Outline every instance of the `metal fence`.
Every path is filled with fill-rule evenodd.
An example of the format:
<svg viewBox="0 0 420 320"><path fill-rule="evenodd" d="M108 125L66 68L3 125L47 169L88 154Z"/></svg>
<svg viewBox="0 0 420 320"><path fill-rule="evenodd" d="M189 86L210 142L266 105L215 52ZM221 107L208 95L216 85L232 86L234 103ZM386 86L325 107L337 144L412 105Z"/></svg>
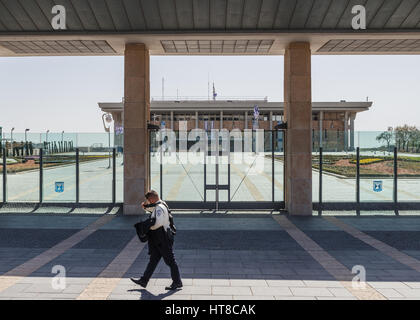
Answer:
<svg viewBox="0 0 420 320"><path fill-rule="evenodd" d="M79 148L75 148L73 153L69 154L46 154L44 149L40 147L38 155L32 159L34 165L20 173L9 169L7 161L7 152L5 148L2 149L2 186L1 190L2 198L2 203L52 203L56 204L65 203L83 204L102 203L117 204L117 148L112 148L109 156L102 156L81 155ZM91 186L81 188L81 177L87 182L103 175L108 175L111 179L99 180L96 184L98 191L93 190ZM90 165L90 167L81 169L80 163ZM89 177L92 171L95 175ZM108 167L104 166L108 161ZM119 200L122 203L122 196Z"/></svg>
<svg viewBox="0 0 420 320"><path fill-rule="evenodd" d="M320 146L318 156L318 179L317 183L318 191L318 202L314 202L313 208L321 215L324 210L338 211L343 210L354 210L358 216L362 210L369 211L393 210L397 216L400 210L420 210L420 185L419 176L415 176L411 178L413 187L412 193L413 197L409 200L399 200L399 192L398 188L400 179L399 176L399 160L397 147L394 148L392 157L387 158L392 162L392 178L379 174L364 173L361 167L364 163L376 161L367 157L361 158L361 150L357 146L354 162L355 166L354 183L354 200L350 201L346 200L342 201L325 201L325 192L324 188L325 184L324 177L330 173L324 171L324 166L329 163L324 155L323 148ZM387 189L387 194L380 197L369 197L366 186L362 192L362 183L370 185L372 189L370 193L379 195ZM386 184L383 178L387 179ZM378 162L382 159L377 159ZM351 174L350 179L353 179Z"/></svg>
<svg viewBox="0 0 420 320"><path fill-rule="evenodd" d="M222 143L214 143L220 150L193 153L200 161L194 162L186 155L196 141L184 141L178 132L174 132L176 139L175 147L171 150L157 139L158 131L150 131L150 177L151 187L159 192L175 209L266 209L279 210L284 208L284 141L286 137L283 131L264 130L261 139L257 138L257 130L251 130L238 136L230 135L228 147ZM0 203L85 204L119 204L123 202L123 161L122 138L109 140L109 134L54 134L25 136L15 134L13 139L3 136L5 142L0 154L1 164ZM352 138L338 131L334 134L313 134L312 183L313 207L320 215L325 211L346 210L359 214L363 211L388 210L397 213L404 210L420 210L420 156L416 143L399 143L395 141L379 141L379 132L356 132ZM235 143L245 146L247 133L251 138L251 150L236 152L232 149ZM208 132L208 146L220 139ZM256 139L260 141L261 153L254 149ZM235 162L236 157L246 157L239 163ZM263 167L257 168L258 161L262 161ZM175 161L161 161L172 157ZM32 141L32 148L26 141ZM184 144L186 149L179 148Z"/></svg>

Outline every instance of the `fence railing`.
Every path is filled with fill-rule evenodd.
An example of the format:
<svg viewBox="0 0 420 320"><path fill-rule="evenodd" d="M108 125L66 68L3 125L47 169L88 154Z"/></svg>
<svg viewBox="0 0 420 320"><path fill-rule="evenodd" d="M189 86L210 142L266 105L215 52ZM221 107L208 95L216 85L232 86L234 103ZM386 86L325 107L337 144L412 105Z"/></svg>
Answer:
<svg viewBox="0 0 420 320"><path fill-rule="evenodd" d="M14 134L13 145L3 143L0 159L1 164L0 203L72 203L76 204L95 203L123 203L123 157L122 140L110 143L107 134L84 135L80 134L51 134L47 137L36 134L27 138L33 143L33 152L24 144L22 149L13 152L13 148L21 148L16 141L24 140L24 135ZM356 132L353 137L344 134L340 131L328 132L320 138L319 131L315 131L313 138L312 169L312 183L313 207L319 214L332 210L350 210L360 214L364 211L389 210L397 214L403 210L420 210L420 156L412 146L397 150L396 141L378 141L378 132ZM259 140L263 157L257 158L253 149L243 154L232 149L229 156L223 155L219 159L229 159L231 165L220 164L217 169L211 162L215 157L199 155L204 163L197 164L184 161L185 152L178 147L183 144L189 149L198 141L182 138L178 132L173 133L176 140L174 152L175 163L159 161L161 144L156 140L157 131L150 134L150 179L152 188L160 192L164 199L182 206L188 202L189 208L202 208L210 206L215 200L216 176L219 180L220 201L230 203L229 208L257 209L278 208L284 205L284 142L286 138L278 131L265 130L260 141L255 132L250 132L250 142L245 141L245 130L239 138L231 130L228 144L233 149L238 140L244 151L246 142L252 149ZM43 146L45 141L73 141L74 150L70 144L58 144L47 151ZM241 163L234 163L235 156L248 157ZM213 139L211 131L207 131L209 141ZM259 163L264 166L262 170L257 171ZM166 150L163 157L171 153Z"/></svg>
<svg viewBox="0 0 420 320"><path fill-rule="evenodd" d="M16 156L8 161L7 152L3 147L1 166L2 173L1 196L1 203L72 203L76 204L89 203L113 203L122 202L122 193L117 199L117 181L122 187L122 174L119 182L117 178L117 160L118 156L116 148L112 148L109 153L81 154L78 147L71 153L47 154L43 148L39 148L39 154L35 156L23 156L17 164L11 161L16 161ZM11 169L16 165L21 167Z"/></svg>
<svg viewBox="0 0 420 320"><path fill-rule="evenodd" d="M362 210L370 211L385 210L393 210L397 216L400 210L420 210L420 171L415 175L410 176L406 175L404 178L399 178L399 172L402 168L399 165L399 159L402 161L413 161L417 164L418 160L411 160L404 157L399 158L397 148L394 148L392 157L382 158L374 158L365 156L361 157L361 151L359 147L356 148L355 160L350 160L354 165L354 174L347 175L349 179L354 180L354 202L347 199L343 201L325 201L324 197L326 184L324 179L327 175L331 177L338 174L331 168L330 161L323 151L321 146L318 152L318 203L314 202L314 210L317 210L320 216L326 210L354 210L358 216ZM387 170L389 174L385 174L380 172L370 172L360 167L366 164L375 163L381 163L388 162L388 167L393 169ZM412 198L404 201L400 201L398 196L399 192L399 182L405 182L409 181L412 191L402 190L400 191L410 194ZM377 194L376 199L366 195L369 194ZM339 186L335 185L336 191L339 194ZM325 165L330 166L325 172ZM386 184L384 180L388 180ZM385 192L385 195L380 193Z"/></svg>

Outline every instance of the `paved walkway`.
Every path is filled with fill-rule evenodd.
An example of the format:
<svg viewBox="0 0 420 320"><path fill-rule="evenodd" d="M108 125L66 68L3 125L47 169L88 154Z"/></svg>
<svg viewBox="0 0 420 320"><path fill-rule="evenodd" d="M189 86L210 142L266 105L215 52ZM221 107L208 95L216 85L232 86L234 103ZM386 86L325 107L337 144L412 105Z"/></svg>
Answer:
<svg viewBox="0 0 420 320"><path fill-rule="evenodd" d="M179 231L176 237L175 252L185 287L177 292L168 292L163 288L171 282L168 267L161 262L146 290L130 282L129 277L140 277L148 261L147 247L138 241L132 226L139 218L111 214L103 215L84 215L79 213L62 215L38 214L0 214L0 299L253 299L420 299L420 217L334 217L330 216L303 218L264 214L176 214L176 223ZM64 266L66 278L64 283L52 271L54 266ZM363 277L365 273L366 283L354 281L355 276Z"/></svg>

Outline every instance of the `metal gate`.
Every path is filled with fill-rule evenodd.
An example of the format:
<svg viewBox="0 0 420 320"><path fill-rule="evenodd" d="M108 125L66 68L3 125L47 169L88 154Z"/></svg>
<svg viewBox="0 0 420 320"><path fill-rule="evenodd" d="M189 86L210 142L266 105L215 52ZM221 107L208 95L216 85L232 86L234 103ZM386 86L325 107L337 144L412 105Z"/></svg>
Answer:
<svg viewBox="0 0 420 320"><path fill-rule="evenodd" d="M284 163L284 142L285 132L281 130L249 130L237 131L233 133L226 130L214 130L201 132L205 138L199 139L191 139L190 133L168 130L151 131L151 187L160 192L162 198L174 209L216 210L284 210L284 177L283 173ZM193 156L201 159L200 163L191 163L190 156L193 145L202 142L200 150ZM171 136L175 141L169 142Z"/></svg>

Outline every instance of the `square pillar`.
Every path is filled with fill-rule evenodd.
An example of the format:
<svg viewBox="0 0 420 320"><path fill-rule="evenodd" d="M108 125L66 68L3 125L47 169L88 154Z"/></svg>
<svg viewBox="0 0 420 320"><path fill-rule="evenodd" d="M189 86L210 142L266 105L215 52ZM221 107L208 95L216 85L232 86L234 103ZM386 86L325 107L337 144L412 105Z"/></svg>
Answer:
<svg viewBox="0 0 420 320"><path fill-rule="evenodd" d="M244 115L244 129L248 129L248 112L245 112Z"/></svg>
<svg viewBox="0 0 420 320"><path fill-rule="evenodd" d="M312 216L312 108L311 85L311 55L310 44L306 42L296 42L290 43L286 50L284 60L285 66L284 70L285 72L284 81L285 111L284 116L288 126L286 140L286 152L285 175L286 184L285 189L285 198L286 208L290 215L295 215Z"/></svg>
<svg viewBox="0 0 420 320"><path fill-rule="evenodd" d="M349 114L346 110L344 120L344 151L348 152L348 144L349 146L348 139L348 134L349 128L348 124L349 120Z"/></svg>
<svg viewBox="0 0 420 320"><path fill-rule="evenodd" d="M198 129L199 127L199 114L197 110L195 113L195 119L196 117L195 122L195 128Z"/></svg>
<svg viewBox="0 0 420 320"><path fill-rule="evenodd" d="M355 149L354 143L355 139L355 131L354 122L356 117L356 113L352 113L350 116L350 151L354 151Z"/></svg>
<svg viewBox="0 0 420 320"><path fill-rule="evenodd" d="M150 95L149 72L149 51L145 44L127 44L125 50L125 75L124 92L125 96L124 103L124 214L138 214L144 212L140 204L150 186L149 177L149 134L147 128L147 122L150 121Z"/></svg>

